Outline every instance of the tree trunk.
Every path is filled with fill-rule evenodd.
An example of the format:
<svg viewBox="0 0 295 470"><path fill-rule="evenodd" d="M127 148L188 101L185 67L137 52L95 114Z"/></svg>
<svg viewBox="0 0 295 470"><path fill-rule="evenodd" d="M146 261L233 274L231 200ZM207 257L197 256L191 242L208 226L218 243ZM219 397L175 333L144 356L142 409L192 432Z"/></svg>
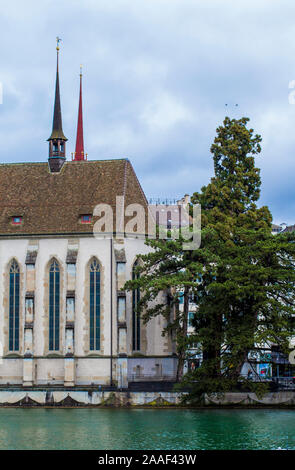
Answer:
<svg viewBox="0 0 295 470"><path fill-rule="evenodd" d="M221 359L222 333L222 315L218 313L212 318L208 319L208 326L211 333L208 337L206 342L203 346L203 361L204 365L208 367L207 372L208 377L215 378L219 377L221 374Z"/></svg>
<svg viewBox="0 0 295 470"><path fill-rule="evenodd" d="M185 287L184 292L184 301L183 314L179 317L180 323L180 328L178 336L178 361L176 379L177 383L181 381L183 376L183 370L185 361L186 353L186 346L187 332L188 324L189 302L189 287Z"/></svg>

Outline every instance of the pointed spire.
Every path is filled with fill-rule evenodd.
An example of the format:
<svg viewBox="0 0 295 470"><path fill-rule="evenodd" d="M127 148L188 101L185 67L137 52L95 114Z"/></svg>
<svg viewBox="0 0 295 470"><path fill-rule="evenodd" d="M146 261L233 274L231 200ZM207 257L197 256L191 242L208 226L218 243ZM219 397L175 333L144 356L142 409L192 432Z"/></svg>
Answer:
<svg viewBox="0 0 295 470"><path fill-rule="evenodd" d="M82 99L82 66L80 66L80 85L79 102L78 117L77 130L76 143L76 147L74 156L74 160L77 161L86 160L84 150L83 126L83 120Z"/></svg>
<svg viewBox="0 0 295 470"><path fill-rule="evenodd" d="M62 128L62 124L61 109L60 100L59 77L59 42L62 40L57 36L57 66L56 77L55 100L54 107L53 126L51 135L48 140L49 142L49 157L48 161L50 170L52 172L59 172L61 169L66 159L66 143L67 139L64 135Z"/></svg>
<svg viewBox="0 0 295 470"><path fill-rule="evenodd" d="M53 122L53 126L51 135L48 140L56 139L60 139L66 141L68 141L63 132L62 125L61 105L60 102L59 73L59 42L62 40L58 37L56 38L57 42L57 48L56 46L57 54L57 62L56 77L55 98L54 109Z"/></svg>

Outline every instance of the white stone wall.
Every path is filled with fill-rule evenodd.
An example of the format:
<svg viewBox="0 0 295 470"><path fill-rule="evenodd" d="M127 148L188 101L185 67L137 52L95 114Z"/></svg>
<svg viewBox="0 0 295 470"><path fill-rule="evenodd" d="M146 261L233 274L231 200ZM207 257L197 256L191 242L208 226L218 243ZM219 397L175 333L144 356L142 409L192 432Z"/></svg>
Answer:
<svg viewBox="0 0 295 470"><path fill-rule="evenodd" d="M7 287L8 265L14 257L20 266L21 276L20 309L21 313L20 324L20 350L12 354L4 348L4 357L0 364L0 384L22 384L27 385L64 384L66 371L66 382L76 384L108 384L110 380L111 354L111 301L113 314L112 321L112 332L113 356L125 351L127 357L132 356L132 306L131 293L126 294L126 334L120 330L120 351L118 351L119 341L117 318L117 294L116 261L114 253L114 247L124 248L126 257L126 267L125 274L126 280L130 279L134 262L138 253L147 253L149 249L142 239L113 240L112 245L110 239L83 237L77 239L78 251L76 263L76 282L68 275L66 262L69 245L74 240L60 237L61 238L40 238L36 243L38 250L35 265L35 274L29 266L30 273L26 275L26 258L29 245L32 245L32 240L22 238L5 240L0 240L0 304L1 308L0 323L0 340L3 345L7 344L8 328L8 301L9 293ZM48 350L48 269L51 258L56 258L60 265L61 288L60 307L60 350L53 353ZM89 294L88 265L93 256L98 259L101 269L101 351L89 351ZM143 346L141 354L147 356L166 356L170 354L167 344L167 339L161 336L164 319L156 318L143 328L142 341ZM35 286L34 303L33 330L29 330L28 324L33 322L31 310L27 315L25 331L25 298L27 290L31 291ZM75 291L75 317L66 318L66 298L68 290ZM74 361L66 361L65 354L74 350ZM33 356L24 366L24 352L31 352ZM67 320L74 324L74 334L69 333ZM113 273L112 284L113 288L111 293L111 245L112 249ZM116 381L116 357L113 361L113 373ZM72 336L75 343L69 348Z"/></svg>

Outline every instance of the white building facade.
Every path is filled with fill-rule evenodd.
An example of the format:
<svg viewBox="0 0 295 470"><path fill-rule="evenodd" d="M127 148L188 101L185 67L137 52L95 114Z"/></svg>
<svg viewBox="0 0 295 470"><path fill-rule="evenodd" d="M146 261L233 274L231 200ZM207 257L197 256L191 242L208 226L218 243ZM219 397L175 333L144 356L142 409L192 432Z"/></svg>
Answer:
<svg viewBox="0 0 295 470"><path fill-rule="evenodd" d="M0 164L0 344L2 352L0 360L0 386L34 387L47 386L71 387L78 386L108 386L127 388L129 381L144 379L160 380L166 375L174 377L176 366L172 342L161 335L165 321L159 317L144 325L135 309L141 293L130 293L122 290L126 281L132 279L137 256L148 252L145 240L148 229L148 204L129 159L88 161L84 152L82 110L82 72L80 76L80 96L76 152L72 161L66 161L66 139L62 127L59 85L59 43L58 39L56 86L52 134L49 138L49 159L40 163ZM134 209L140 209L141 218L134 229L132 223Z"/></svg>
<svg viewBox="0 0 295 470"><path fill-rule="evenodd" d="M0 338L3 348L3 356L0 366L0 384L29 386L56 385L68 386L83 385L116 385L120 388L128 387L128 381L144 379L159 380L166 374L172 376L175 371L175 359L171 356L172 346L161 334L165 321L160 318L153 319L145 327L141 320L137 321L132 294L121 290L126 280L131 279L133 267L137 254L148 252L143 239L127 238L121 240L83 236L79 238L60 237L56 238L4 239L0 241L1 276L0 299L3 314L0 319ZM93 302L95 295L99 304L94 313ZM93 264L97 282L92 286ZM91 316L95 316L96 327L91 326ZM58 283L53 279L58 274Z"/></svg>

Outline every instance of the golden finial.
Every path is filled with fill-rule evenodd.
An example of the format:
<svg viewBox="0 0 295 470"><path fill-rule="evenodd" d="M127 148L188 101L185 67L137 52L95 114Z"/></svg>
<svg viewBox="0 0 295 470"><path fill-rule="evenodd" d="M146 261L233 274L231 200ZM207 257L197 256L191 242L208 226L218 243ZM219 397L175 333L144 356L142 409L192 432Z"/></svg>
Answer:
<svg viewBox="0 0 295 470"><path fill-rule="evenodd" d="M82 64L80 64L80 76L82 76Z"/></svg>
<svg viewBox="0 0 295 470"><path fill-rule="evenodd" d="M57 35L56 39L57 45L56 50L59 51L59 44L61 41L61 37L60 39Z"/></svg>

